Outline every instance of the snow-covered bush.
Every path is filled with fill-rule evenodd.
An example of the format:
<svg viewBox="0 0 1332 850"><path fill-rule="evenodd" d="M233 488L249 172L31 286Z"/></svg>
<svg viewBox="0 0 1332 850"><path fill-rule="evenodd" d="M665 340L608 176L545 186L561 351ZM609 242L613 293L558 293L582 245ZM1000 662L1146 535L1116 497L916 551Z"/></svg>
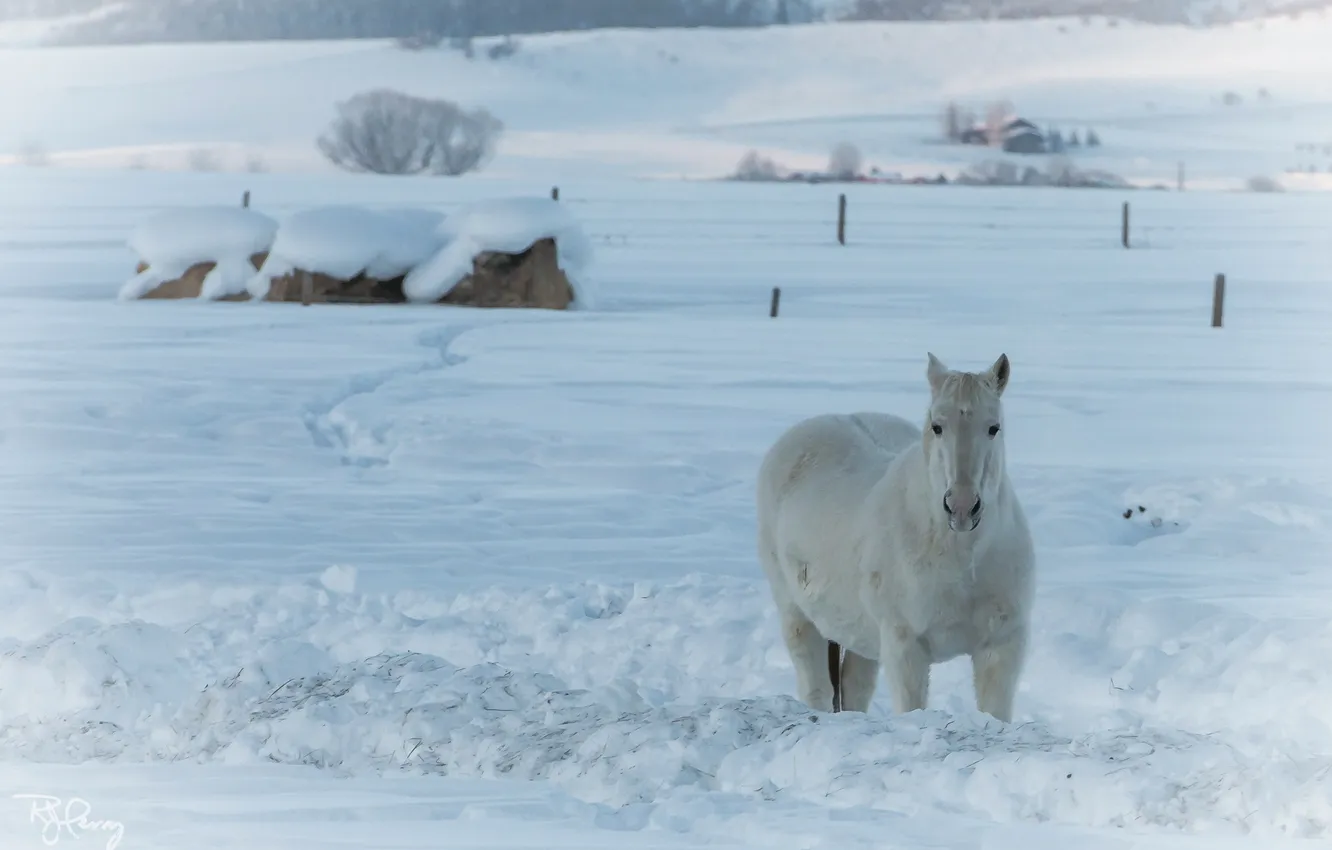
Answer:
<svg viewBox="0 0 1332 850"><path fill-rule="evenodd" d="M859 149L854 145L848 142L842 142L835 146L830 155L828 172L832 178L842 180L851 180L858 176L863 163L863 158Z"/></svg>
<svg viewBox="0 0 1332 850"><path fill-rule="evenodd" d="M221 170L221 164L218 155L210 148L203 147L190 150L187 155L187 165L192 171L201 172L215 172Z"/></svg>
<svg viewBox="0 0 1332 850"><path fill-rule="evenodd" d="M361 93L338 105L338 116L318 142L319 149L333 164L350 171L395 175L425 174L456 176L478 169L492 156L504 127L499 120L483 109L468 112L451 101L425 99L386 89L378 89Z"/></svg>
<svg viewBox="0 0 1332 850"><path fill-rule="evenodd" d="M759 153L754 150L750 150L743 156L738 165L731 179L745 181L774 181L781 180L784 170L776 161Z"/></svg>
<svg viewBox="0 0 1332 850"><path fill-rule="evenodd" d="M1277 193L1285 190L1278 180L1269 176L1256 176L1249 178L1246 182L1246 187L1248 191L1262 193Z"/></svg>
<svg viewBox="0 0 1332 850"><path fill-rule="evenodd" d="M520 49L521 43L511 36L505 36L503 39L487 48L487 56L492 60L503 60L514 56Z"/></svg>
<svg viewBox="0 0 1332 850"><path fill-rule="evenodd" d="M443 44L444 34L431 30L424 30L417 33L397 39L396 44L403 49L411 51L417 51L436 48Z"/></svg>
<svg viewBox="0 0 1332 850"><path fill-rule="evenodd" d="M996 159L986 160L973 164L958 175L955 182L965 185L1007 186L1049 186L1091 188L1132 188L1131 184L1118 175L1100 170L1079 170L1067 156L1051 157L1047 170L1042 172L1032 167L1024 167L1008 160Z"/></svg>

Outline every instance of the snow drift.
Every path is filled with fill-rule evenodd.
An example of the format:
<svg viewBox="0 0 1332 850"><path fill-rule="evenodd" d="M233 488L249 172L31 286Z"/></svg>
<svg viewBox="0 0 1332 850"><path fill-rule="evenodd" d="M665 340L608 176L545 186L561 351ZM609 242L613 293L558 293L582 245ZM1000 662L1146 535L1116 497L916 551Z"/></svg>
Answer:
<svg viewBox="0 0 1332 850"><path fill-rule="evenodd" d="M574 287L575 307L587 308L595 300L582 274L591 259L591 245L579 223L566 207L553 200L542 198L512 198L483 201L467 206L442 222L438 232L446 244L436 254L411 271L403 284L408 300L430 302L443 297L471 272L474 258L485 252L520 253L541 239L554 238L557 248L557 262Z"/></svg>
<svg viewBox="0 0 1332 850"><path fill-rule="evenodd" d="M296 212L282 222L272 249L262 268L250 278L247 289L255 299L267 296L273 280L298 270L323 274L341 280L349 280L361 274L380 280L391 280L402 276L440 247L440 241L435 229L441 216L428 210L413 209L378 211L352 206L327 206Z"/></svg>
<svg viewBox="0 0 1332 850"><path fill-rule="evenodd" d="M406 208L377 211L353 206L327 206L297 212L282 222L266 262L249 280L247 289L254 298L264 298L275 279L301 269L346 281L362 274L381 281L405 277L404 293L409 302L436 303L473 271L473 260L483 252L521 253L540 240L550 238L556 241L558 263L574 287L577 306L588 307L592 300L589 289L579 276L591 258L591 245L577 220L558 202L540 198L494 199L472 204L447 217L427 209Z"/></svg>
<svg viewBox="0 0 1332 850"><path fill-rule="evenodd" d="M163 211L145 220L134 229L127 242L148 267L123 284L118 297L125 300L138 299L162 284L181 277L194 265L206 262L217 263L204 279L200 298L213 299L243 292L247 281L252 274L251 256L269 250L279 226L272 218L247 208L207 206Z"/></svg>

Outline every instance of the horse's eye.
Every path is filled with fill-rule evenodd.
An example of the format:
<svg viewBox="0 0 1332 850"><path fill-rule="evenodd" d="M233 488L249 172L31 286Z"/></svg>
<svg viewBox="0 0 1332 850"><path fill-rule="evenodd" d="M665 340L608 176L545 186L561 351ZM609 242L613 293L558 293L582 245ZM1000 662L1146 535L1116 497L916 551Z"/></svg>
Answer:
<svg viewBox="0 0 1332 850"><path fill-rule="evenodd" d="M932 430L935 435L941 435L943 430L942 426L936 423L932 425Z"/></svg>
<svg viewBox="0 0 1332 850"><path fill-rule="evenodd" d="M992 438L998 434L1000 430L1000 425L992 425L989 429L989 436Z"/></svg>

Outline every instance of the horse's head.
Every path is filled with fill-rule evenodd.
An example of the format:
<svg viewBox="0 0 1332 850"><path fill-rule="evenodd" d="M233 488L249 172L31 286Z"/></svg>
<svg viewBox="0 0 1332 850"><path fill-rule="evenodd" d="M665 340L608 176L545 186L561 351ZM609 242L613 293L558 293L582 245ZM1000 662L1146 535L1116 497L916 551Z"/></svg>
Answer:
<svg viewBox="0 0 1332 850"><path fill-rule="evenodd" d="M973 532L981 523L987 502L997 494L1004 472L1002 395L1009 381L1010 365L1006 355L1001 355L990 369L982 373L954 372L929 353L928 378L931 389L931 404L923 438L925 457L931 486L936 497L936 509L942 511L951 529L957 532Z"/></svg>

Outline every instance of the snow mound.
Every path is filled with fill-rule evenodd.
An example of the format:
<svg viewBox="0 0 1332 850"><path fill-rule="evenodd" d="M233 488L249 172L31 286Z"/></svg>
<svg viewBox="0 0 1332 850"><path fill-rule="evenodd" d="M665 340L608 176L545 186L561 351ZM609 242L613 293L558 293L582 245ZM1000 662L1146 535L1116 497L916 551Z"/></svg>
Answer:
<svg viewBox="0 0 1332 850"><path fill-rule="evenodd" d="M348 280L362 273L379 280L390 280L400 277L439 250L443 243L438 231L443 215L424 209L395 209L378 211L352 206L324 206L294 213L282 222L267 261L249 280L248 290L254 298L267 296L272 280L297 270L325 274L336 279Z"/></svg>
<svg viewBox="0 0 1332 850"><path fill-rule="evenodd" d="M275 220L253 210L237 207L204 206L163 211L141 222L131 234L128 243L148 267L123 285L118 296L124 300L138 299L165 282L179 278L192 266L205 262L216 262L215 266L204 279L200 298L213 299L244 291L245 283L253 273L250 256L268 250L273 243L278 226Z"/></svg>
<svg viewBox="0 0 1332 850"><path fill-rule="evenodd" d="M443 221L437 232L446 242L436 254L411 271L404 282L404 290L409 301L438 301L471 272L474 258L484 252L520 253L543 238L554 238L557 248L557 261L575 289L574 308L587 308L593 305L594 297L582 273L591 260L591 244L577 219L559 202L544 198L509 198L483 201L465 207Z"/></svg>
<svg viewBox="0 0 1332 850"><path fill-rule="evenodd" d="M939 708L902 715L815 715L779 691L792 682L766 592L758 583L588 584L562 588L486 589L468 594L362 594L351 587L355 569L340 566L299 584L159 590L103 617L74 616L24 638L0 639L0 757L66 763L96 761L306 765L352 775L383 772L548 781L631 822L649 807L680 812L706 803L709 791L727 795L727 804L769 801L898 810L975 819L1234 835L1326 837L1332 830L1327 727L1321 713L1332 679L1324 663L1332 635L1323 621L1265 620L1174 600L1140 603L1125 595L1074 592L1044 597L1023 705L1030 721L1003 725L971 709L967 664L935 670ZM34 610L71 592L18 571L0 579L16 610Z"/></svg>

